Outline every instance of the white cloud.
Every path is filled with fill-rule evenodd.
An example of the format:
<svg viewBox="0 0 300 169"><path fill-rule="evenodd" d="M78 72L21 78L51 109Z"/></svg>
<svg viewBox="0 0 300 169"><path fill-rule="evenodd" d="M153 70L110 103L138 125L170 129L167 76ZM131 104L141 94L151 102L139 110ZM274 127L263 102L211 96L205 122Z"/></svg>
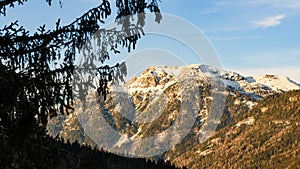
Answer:
<svg viewBox="0 0 300 169"><path fill-rule="evenodd" d="M273 16L263 19L264 20L255 21L251 22L258 28L265 28L274 27L280 25L282 22L282 18L283 20L286 16L283 14L279 15Z"/></svg>

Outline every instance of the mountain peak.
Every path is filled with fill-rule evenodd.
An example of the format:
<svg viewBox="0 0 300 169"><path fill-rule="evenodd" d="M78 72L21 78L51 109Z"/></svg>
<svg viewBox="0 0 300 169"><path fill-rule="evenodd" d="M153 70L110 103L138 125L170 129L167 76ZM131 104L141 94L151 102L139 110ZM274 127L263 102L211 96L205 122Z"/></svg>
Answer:
<svg viewBox="0 0 300 169"><path fill-rule="evenodd" d="M260 83L268 86L272 88L273 90L278 91L283 91L296 90L300 89L300 87L297 83L293 81L289 78L285 76L281 76L275 75L265 74L267 75L261 76L263 77L257 76L252 77L255 79L257 83Z"/></svg>
<svg viewBox="0 0 300 169"><path fill-rule="evenodd" d="M283 76L273 75L267 74L263 76L254 76L246 77L238 73L202 64L190 64L192 65L180 66L153 66L144 70L144 71L137 76L128 81L125 86L131 90L139 88L140 89L152 89L156 88L158 89L162 89L172 84L178 80L178 78L185 78L180 75L184 72L188 72L193 77L197 79L204 79L206 80L212 77L217 78L224 83L224 85L231 89L240 91L248 93L255 93L263 91L267 94L277 91L275 92L294 90L300 89L299 85L287 77Z"/></svg>
<svg viewBox="0 0 300 169"><path fill-rule="evenodd" d="M97 141L98 146L102 147L107 145L103 143L102 138L114 140L109 150L113 152L118 151L137 153L143 150L142 153L149 153L146 151L150 146L153 151L150 153L157 153L167 146L166 150L173 151L172 146L179 143L178 147L186 147L186 145L197 145L205 140L214 134L216 128L221 129L234 121L238 122L236 128L242 128L256 123L256 119L250 117L239 122L239 119L249 111L259 104L258 101L272 94L290 90L300 89L298 85L286 77L273 75L246 77L238 73L224 70L206 65L194 64L195 65L177 66L155 66L148 68L122 86L109 86L110 93L108 95L106 100L99 99L97 94L90 94L85 104L88 105L86 110L80 108L75 111L74 116L67 116L61 134L65 138L81 139L81 143L88 144L90 140ZM179 144L182 132L178 124L181 120L177 118L186 120L190 112L194 113L186 124L191 125L190 131ZM119 138L114 136L107 130L106 126L95 126L107 123L117 133L121 133ZM151 145L142 143L143 138L155 138L154 142L151 141ZM83 129L78 129L80 119L86 131L93 131L92 134L82 132ZM214 81L218 85L223 83L226 88L219 87L225 91L216 90ZM103 115L105 122L99 122L99 111ZM164 131L173 131L168 135L163 134L158 135ZM288 99L292 102L297 102L297 98L292 97ZM77 130L78 136L72 136L73 130ZM106 135L102 137L94 133L101 133ZM182 153L179 149L184 150L179 148L175 154ZM159 140L163 144L157 144ZM161 147L154 146L157 145L161 145Z"/></svg>

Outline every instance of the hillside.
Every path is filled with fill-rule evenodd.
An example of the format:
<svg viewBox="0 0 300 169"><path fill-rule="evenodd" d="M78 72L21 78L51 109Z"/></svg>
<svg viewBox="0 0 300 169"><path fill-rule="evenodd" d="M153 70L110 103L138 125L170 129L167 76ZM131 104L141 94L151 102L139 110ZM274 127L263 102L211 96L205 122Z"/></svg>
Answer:
<svg viewBox="0 0 300 169"><path fill-rule="evenodd" d="M21 146L16 144L15 142L10 142L6 136L0 133L0 147L1 151L0 155L1 169L21 169L25 168L36 169L142 169L177 169L173 166L168 162L160 161L156 162L140 158L127 158L118 156L114 154L92 148L87 146L83 146L75 142L72 144L68 141L64 143L63 140L54 139L48 136L45 136L44 133L35 132L32 136L27 138L22 142Z"/></svg>
<svg viewBox="0 0 300 169"><path fill-rule="evenodd" d="M88 95L84 106L77 109L70 116L57 118L50 121L48 126L49 134L54 136L58 135L66 140L68 139L72 142L78 141L80 144L94 146L122 155L151 157L155 155L155 159L169 160L178 166L186 165L192 168L201 168L204 157L213 158L210 156L214 152L208 144L211 139L207 140L211 136L215 138L227 129L229 133L224 139L230 140L234 135L230 136L231 128L233 133L242 131L246 127L257 123L257 114L248 113L254 111L262 104L264 99L291 90L300 89L299 85L285 77L273 75L266 75L262 77L246 77L234 72L222 70L204 65L190 65L181 67L153 67L149 68L122 86L110 86L110 93L105 101L92 92ZM142 142L144 138L154 138L146 143ZM110 129L117 131L118 135L111 134ZM208 163L202 166L215 166L217 165ZM218 138L212 142L219 144ZM272 131L270 125L268 130ZM221 145L219 151L223 150ZM108 124L107 126L101 124Z"/></svg>
<svg viewBox="0 0 300 169"><path fill-rule="evenodd" d="M281 94L275 94L267 97L256 106L252 110L246 114L237 122L231 124L218 132L206 142L195 147L191 150L175 158L173 161L177 166L185 165L189 168L199 169L200 168L300 168L300 90L296 91L292 91Z"/></svg>

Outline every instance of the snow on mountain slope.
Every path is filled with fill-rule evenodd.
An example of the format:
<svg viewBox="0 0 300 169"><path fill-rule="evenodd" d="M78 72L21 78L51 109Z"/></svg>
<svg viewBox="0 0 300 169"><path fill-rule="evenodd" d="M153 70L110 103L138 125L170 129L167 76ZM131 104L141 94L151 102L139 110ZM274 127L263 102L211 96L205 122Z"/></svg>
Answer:
<svg viewBox="0 0 300 169"><path fill-rule="evenodd" d="M300 89L300 86L291 80L287 77L283 76L271 75L266 75L262 77L256 76L253 77L257 83L263 84L272 88L273 90L278 91L282 90L284 91L295 90Z"/></svg>
<svg viewBox="0 0 300 169"><path fill-rule="evenodd" d="M183 66L175 67L177 66L169 67L165 66L157 67L153 67L146 69L143 73L129 81L126 85L131 93L142 89L146 91L153 90L162 90L167 87L171 85L177 81L180 73L183 69L187 69L192 70L191 72L192 76L199 79L206 80L212 77L217 78L223 82L225 86L234 90L247 93L254 93L259 95L264 96L273 92L287 91L300 89L299 85L288 78L288 77L272 75L266 75L261 77L257 76L251 77L245 77L237 73L229 71L222 70L217 68L199 64L195 64L191 65Z"/></svg>
<svg viewBox="0 0 300 169"><path fill-rule="evenodd" d="M185 114L190 110L181 110L184 102L188 99L191 101L191 108L196 111L196 117L195 126L190 130L194 133L187 136L191 140L196 140L204 133L210 129L209 125L222 123L223 127L235 118L231 113L247 111L257 104L257 101L268 95L279 92L297 89L300 89L300 86L290 80L286 77L270 75L266 75L262 77L245 77L237 73L216 68L205 65L194 64L185 66L173 67L166 66L152 67L148 68L137 76L133 78L122 86L109 86L110 92L107 100L102 103L105 110L104 115L106 120L114 129L120 133L127 133L126 137L122 137L115 142L115 148L122 149L129 142L137 140L142 137L149 137L165 130L175 123L180 111ZM218 100L218 95L213 95L213 90L214 78L219 85L224 86L223 90L228 100L227 107L221 107L222 111L227 114L225 119L210 119L209 115L219 104L214 104L214 100ZM64 129L64 137L68 138L68 129L71 134L74 127L73 120L69 118L75 118L79 112L74 112L75 115L67 117ZM95 104L89 103L92 99L87 100L87 102L90 113L100 109L95 96ZM121 113L126 111L131 112L125 115ZM97 118L89 118L92 122ZM95 117L100 115L94 112ZM124 95L118 96L122 91ZM196 142L190 145L199 144ZM84 144L87 141L83 140Z"/></svg>

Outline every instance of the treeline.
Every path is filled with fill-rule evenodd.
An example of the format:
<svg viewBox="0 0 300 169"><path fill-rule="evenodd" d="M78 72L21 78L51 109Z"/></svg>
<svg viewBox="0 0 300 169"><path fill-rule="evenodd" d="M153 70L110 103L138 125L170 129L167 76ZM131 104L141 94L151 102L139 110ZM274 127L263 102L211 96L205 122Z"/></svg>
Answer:
<svg viewBox="0 0 300 169"><path fill-rule="evenodd" d="M66 143L62 140L52 138L43 134L36 133L22 141L22 143L18 144L9 140L3 133L0 133L0 148L1 150L0 157L1 164L0 168L5 169L24 169L28 168L33 169L73 169L176 169L168 162L160 161L156 162L140 158L127 158L103 151L80 145L79 143L75 142L71 144L68 140Z"/></svg>

